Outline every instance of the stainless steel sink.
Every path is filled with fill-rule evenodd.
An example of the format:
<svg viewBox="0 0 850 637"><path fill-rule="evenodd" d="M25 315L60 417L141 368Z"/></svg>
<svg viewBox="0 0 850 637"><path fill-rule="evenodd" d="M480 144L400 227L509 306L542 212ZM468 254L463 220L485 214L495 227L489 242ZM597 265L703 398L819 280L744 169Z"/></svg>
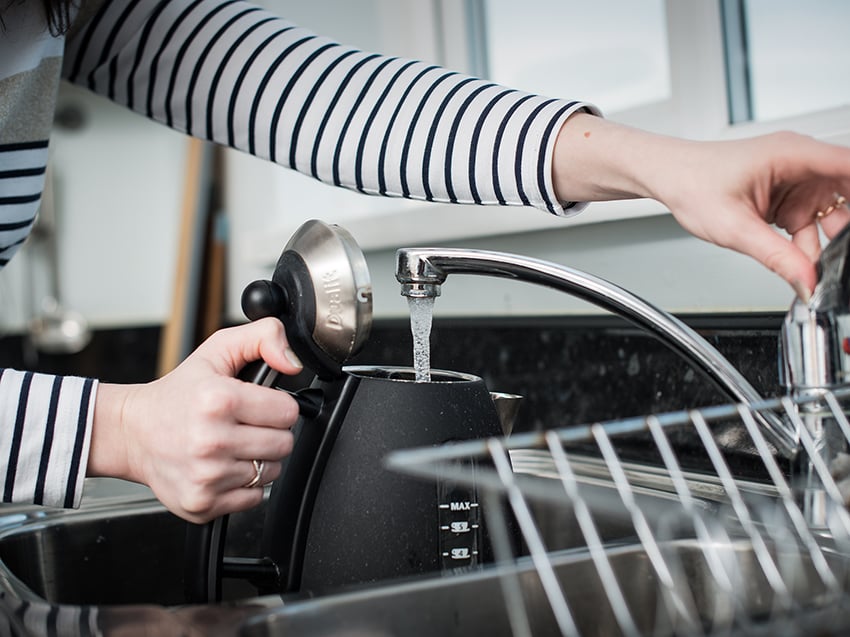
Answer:
<svg viewBox="0 0 850 637"><path fill-rule="evenodd" d="M0 509L0 568L13 576L40 599L57 604L149 604L172 605L184 604L185 522L168 512L146 489L136 489L128 496L98 498L88 502L79 510L49 510L30 507ZM633 540L633 531L626 512L613 496L611 486L591 484L586 486L588 497L597 503L600 532L605 540L622 544ZM265 514L265 504L250 511L232 515L229 521L225 556L257 557ZM581 547L584 543L574 517L567 511L554 512L546 506L537 517L551 547L559 549ZM255 597L258 591L245 581L224 579L223 599L228 602ZM663 507L668 496L659 493L656 500Z"/></svg>
<svg viewBox="0 0 850 637"><path fill-rule="evenodd" d="M348 593L330 598L294 603L264 612L246 621L239 634L248 637L302 635L314 637L368 635L469 635L508 636L515 635L503 595L501 571L493 568L450 578L437 578ZM665 545L665 550L675 552L682 567L686 570L700 630L714 628L721 634L775 634L779 625L781 634L798 635L812 634L811 629L848 620L847 608L823 605L824 592L810 572L799 580L793 619L774 608L775 600L747 542L740 542L717 548L738 563L749 590L740 597L749 603L744 610L753 623L749 626L735 625L733 601L718 587L705 562L703 550L695 540L678 540ZM560 551L550 556L579 634L587 636L610 637L622 634L596 569L586 550ZM646 552L634 545L611 546L606 550L638 630L641 635L687 634L685 625L672 626L663 615L660 585ZM529 621L528 635L562 635L535 569L529 560L522 560L515 569Z"/></svg>
<svg viewBox="0 0 850 637"><path fill-rule="evenodd" d="M44 606L40 613L91 607L102 634L117 635L131 628L156 634L243 635L247 637L281 635L547 635L563 634L532 558L522 557L514 564L360 587L313 599L260 597L248 583L225 581L225 604L213 606L186 606L183 594L184 523L167 512L148 492L141 490L128 496L96 498L74 512L21 507L0 508L0 599L22 599L29 608ZM659 548L682 572L688 589L676 592L691 603L696 627L719 627L727 634L756 634L774 630L778 621L788 634L810 634L810 627L849 625L848 609L832 600L804 555L784 556L795 567L793 609L781 608L747 540L716 544L712 551L734 566L744 590L731 595L718 582L707 561L705 546L686 533L669 536ZM686 634L680 622L672 626L665 615L671 591L664 587L648 552L637 542L628 510L617 500L610 483L592 477L582 486L584 498L591 504L607 557L639 634ZM548 556L579 634L605 636L622 634L597 565L584 545L573 512L543 507L534 514L550 550ZM228 534L227 553L248 556L256 553L265 510L261 508L233 517ZM664 516L677 502L658 485L640 489L641 508L651 515ZM520 592L521 614L512 613L503 592L512 585ZM831 553L831 560L847 560Z"/></svg>
<svg viewBox="0 0 850 637"><path fill-rule="evenodd" d="M51 603L88 605L139 604L175 605L184 603L185 522L167 511L146 489L118 485L124 494L88 500L80 510L54 510L16 507L0 508L0 559L3 569L39 598ZM227 551L233 555L252 556L257 550L265 511L262 507L232 516ZM229 600L257 595L256 590L245 582L229 580L225 593Z"/></svg>

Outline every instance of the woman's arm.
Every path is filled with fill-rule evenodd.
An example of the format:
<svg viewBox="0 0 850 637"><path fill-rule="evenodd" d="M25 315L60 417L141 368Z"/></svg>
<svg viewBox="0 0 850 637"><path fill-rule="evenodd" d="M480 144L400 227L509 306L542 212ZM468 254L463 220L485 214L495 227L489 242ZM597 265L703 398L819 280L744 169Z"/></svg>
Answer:
<svg viewBox="0 0 850 637"><path fill-rule="evenodd" d="M827 217L818 217L817 212L827 210L841 194L850 197L850 148L822 143L806 136L785 132L748 139L714 142L696 142L649 133L585 114L577 114L566 122L558 136L552 168L556 191L561 199L590 201L642 197L654 198L666 206L685 229L701 239L747 254L784 278L805 300L816 284L815 262L820 252L818 224L830 238L850 222L850 212L845 205L836 206ZM788 236L778 233L775 227L788 232Z"/></svg>
<svg viewBox="0 0 850 637"><path fill-rule="evenodd" d="M128 7L125 3L109 2L69 40L64 67L64 76L140 113L185 133L224 144L287 166L325 182L365 193L446 202L535 206L561 215L578 209L570 203L559 201L553 190L549 167L558 130L571 114L592 107L582 103L527 94L421 62L360 51L319 36L245 2L143 0Z"/></svg>

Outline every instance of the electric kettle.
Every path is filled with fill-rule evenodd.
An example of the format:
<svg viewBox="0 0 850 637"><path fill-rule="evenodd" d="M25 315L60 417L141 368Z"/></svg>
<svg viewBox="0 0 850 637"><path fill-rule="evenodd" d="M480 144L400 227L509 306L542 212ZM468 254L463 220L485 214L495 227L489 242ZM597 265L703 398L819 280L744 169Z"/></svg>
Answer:
<svg viewBox="0 0 850 637"><path fill-rule="evenodd" d="M284 249L271 280L251 283L242 295L243 309L250 320L275 315L285 324L291 347L316 377L310 387L293 393L302 415L293 429L295 444L269 494L260 558L223 558L227 517L202 525L188 525L186 591L189 602L218 601L221 577L248 577L261 593L317 595L349 586L393 578L474 567L493 559L476 488L439 481L435 483L399 475L385 468L383 459L389 451L503 435L493 398L481 378L458 372L431 370L431 382L416 381L411 367L343 366L362 348L371 327L371 286L364 257L351 236L341 228L314 220L302 225ZM278 388L278 375L260 361L242 371L241 379Z"/></svg>

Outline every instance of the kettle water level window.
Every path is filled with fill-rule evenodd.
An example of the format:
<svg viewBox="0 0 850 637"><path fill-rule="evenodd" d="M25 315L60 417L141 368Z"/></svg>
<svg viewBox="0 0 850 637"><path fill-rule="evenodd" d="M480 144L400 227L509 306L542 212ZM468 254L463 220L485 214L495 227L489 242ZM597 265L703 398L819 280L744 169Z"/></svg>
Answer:
<svg viewBox="0 0 850 637"><path fill-rule="evenodd" d="M722 0L728 76L730 123L753 121L770 121L848 105L850 101L850 41L846 28L850 21L850 2L842 0Z"/></svg>

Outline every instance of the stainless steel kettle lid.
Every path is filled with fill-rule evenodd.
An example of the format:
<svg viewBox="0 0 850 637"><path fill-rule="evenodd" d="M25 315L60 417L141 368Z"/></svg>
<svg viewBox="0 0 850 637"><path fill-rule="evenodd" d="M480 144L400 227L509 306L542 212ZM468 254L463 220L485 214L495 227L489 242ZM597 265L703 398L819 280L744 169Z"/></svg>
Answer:
<svg viewBox="0 0 850 637"><path fill-rule="evenodd" d="M277 262L271 281L257 281L246 287L242 297L243 311L251 321L266 316L277 316L285 325L290 345L305 365L322 377L341 375L341 366L359 351L367 339L372 326L372 286L365 258L353 237L340 226L311 219L303 224L290 239Z"/></svg>
<svg viewBox="0 0 850 637"><path fill-rule="evenodd" d="M372 322L372 288L368 268L363 254L353 237L342 227L315 220L311 220L302 225L291 238L284 250L296 253L302 258L308 270L314 289L316 314L312 334L313 341L338 362L343 363L359 351L370 333ZM272 280L278 276L277 270Z"/></svg>

